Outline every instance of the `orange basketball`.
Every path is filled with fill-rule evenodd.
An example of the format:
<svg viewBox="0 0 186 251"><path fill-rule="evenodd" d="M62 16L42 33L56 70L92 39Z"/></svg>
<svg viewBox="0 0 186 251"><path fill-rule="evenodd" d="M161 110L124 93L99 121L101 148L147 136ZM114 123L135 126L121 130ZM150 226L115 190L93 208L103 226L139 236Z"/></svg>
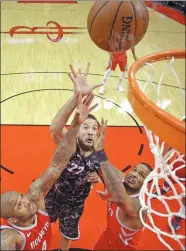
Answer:
<svg viewBox="0 0 186 251"><path fill-rule="evenodd" d="M144 36L147 30L149 22L149 17L148 10L143 0L125 0L123 1L99 1L95 2L91 8L88 16L87 25L89 34L93 42L100 48L106 51L113 52L120 52L125 51L129 49L133 46L139 43Z"/></svg>

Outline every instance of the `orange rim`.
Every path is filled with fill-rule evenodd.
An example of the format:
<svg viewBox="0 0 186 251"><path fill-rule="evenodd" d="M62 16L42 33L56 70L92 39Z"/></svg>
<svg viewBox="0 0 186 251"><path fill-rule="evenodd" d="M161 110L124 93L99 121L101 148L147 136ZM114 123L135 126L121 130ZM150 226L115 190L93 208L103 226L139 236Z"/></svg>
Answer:
<svg viewBox="0 0 186 251"><path fill-rule="evenodd" d="M145 125L149 129L157 135L162 140L166 142L166 144L172 147L177 150L181 153L185 154L185 122L178 119L157 106L147 97L139 87L137 82L135 76L139 69L143 67L145 63L149 62L150 63L157 61L164 60L174 57L176 59L185 58L186 54L185 50L174 50L172 51L166 51L148 55L143 57L139 59L133 64L129 70L129 80L128 99L136 114Z"/></svg>

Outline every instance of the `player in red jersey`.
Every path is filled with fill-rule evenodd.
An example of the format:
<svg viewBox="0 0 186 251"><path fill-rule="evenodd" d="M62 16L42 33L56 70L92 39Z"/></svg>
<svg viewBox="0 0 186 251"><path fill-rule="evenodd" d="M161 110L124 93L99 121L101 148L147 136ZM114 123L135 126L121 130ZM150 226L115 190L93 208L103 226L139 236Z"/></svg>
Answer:
<svg viewBox="0 0 186 251"><path fill-rule="evenodd" d="M44 199L46 195L66 167L72 155L76 150L76 140L80 125L85 121L90 111L94 109L95 105L89 108L91 101L93 98L93 94L89 94L82 103L82 94L78 94L78 102L77 109L71 124L70 129L54 152L49 167L41 176L41 177L32 183L28 191L27 195L22 195L21 193L14 191L6 192L1 194L1 215L2 219L0 227L1 233L1 250L49 250L52 236L50 219L45 209L45 203Z"/></svg>
<svg viewBox="0 0 186 251"><path fill-rule="evenodd" d="M125 52L111 52L113 53L108 53L110 54L110 58L109 63L106 69L106 71L104 75L104 78L102 84L103 84L100 89L99 92L100 94L104 94L105 86L109 76L111 72L111 71L115 71L116 68L119 64L120 72L120 76L119 81L117 85L117 90L121 92L125 91L124 90L121 85L125 77L125 75L128 69L127 64L127 53ZM134 60L137 60L135 53L135 51L134 46L131 50L133 55Z"/></svg>
<svg viewBox="0 0 186 251"><path fill-rule="evenodd" d="M172 171L174 171L178 168L182 166L184 166L183 167L179 169L175 172L176 176L184 183L185 186L186 180L185 173L186 175L185 166L185 157L184 155L180 156L180 158L176 152L175 152L169 162L170 164L174 162ZM178 216L173 216L171 220L171 223L175 231L179 230L181 226L181 221L186 218L182 218ZM167 193L172 190L171 189L168 183L169 182L164 181L164 183L162 187L161 186L160 191L162 195ZM182 199L182 204L178 213L179 213L185 216L186 212L186 199L184 196ZM166 149L164 155L170 151L172 150L172 148L167 146L164 146L164 149ZM176 181L170 178L171 181L174 185ZM185 122L186 121L186 117L182 120ZM154 193L157 195L157 192ZM179 159L177 158L179 157Z"/></svg>
<svg viewBox="0 0 186 251"><path fill-rule="evenodd" d="M107 223L107 227L100 237L95 246L93 250L131 250L136 249L139 243L139 238L141 233L143 229L143 225L140 219L139 212L141 207L139 199L139 192L143 184L145 179L153 169L146 163L140 163L135 166L126 176L119 170L111 165L104 151L104 142L106 126L106 122L102 122L102 131L99 140L96 153L95 154L100 162L101 168L101 172L106 188L104 192L97 191L103 200L104 199L109 200L108 207Z"/></svg>

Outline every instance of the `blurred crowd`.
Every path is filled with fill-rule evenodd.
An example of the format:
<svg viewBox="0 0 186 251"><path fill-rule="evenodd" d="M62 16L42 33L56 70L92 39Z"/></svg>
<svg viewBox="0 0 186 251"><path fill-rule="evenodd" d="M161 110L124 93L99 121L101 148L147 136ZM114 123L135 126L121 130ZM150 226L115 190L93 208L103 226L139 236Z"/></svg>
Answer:
<svg viewBox="0 0 186 251"><path fill-rule="evenodd" d="M166 6L179 10L181 13L186 14L186 1L156 1L157 3L162 5Z"/></svg>

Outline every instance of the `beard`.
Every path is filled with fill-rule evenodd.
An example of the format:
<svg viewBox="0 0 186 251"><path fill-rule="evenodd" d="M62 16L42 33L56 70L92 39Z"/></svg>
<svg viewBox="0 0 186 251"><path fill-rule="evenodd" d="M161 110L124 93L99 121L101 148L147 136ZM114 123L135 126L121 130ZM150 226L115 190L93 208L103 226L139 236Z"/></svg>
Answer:
<svg viewBox="0 0 186 251"><path fill-rule="evenodd" d="M130 186L127 182L123 181L125 182L123 184L127 191L134 192L136 192L140 190L138 188L134 188Z"/></svg>
<svg viewBox="0 0 186 251"><path fill-rule="evenodd" d="M92 146L88 146L84 144L82 140L78 137L78 144L81 149L86 152L93 151L94 149L94 143Z"/></svg>

